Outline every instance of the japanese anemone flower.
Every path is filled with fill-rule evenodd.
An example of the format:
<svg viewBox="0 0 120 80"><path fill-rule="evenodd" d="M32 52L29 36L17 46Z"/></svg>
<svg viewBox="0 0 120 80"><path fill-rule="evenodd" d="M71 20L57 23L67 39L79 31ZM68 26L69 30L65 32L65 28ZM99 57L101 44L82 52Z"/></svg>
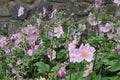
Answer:
<svg viewBox="0 0 120 80"><path fill-rule="evenodd" d="M61 25L57 26L59 27L54 28L54 34L55 32L54 36L58 38L60 38L63 33L64 35L63 29Z"/></svg>
<svg viewBox="0 0 120 80"><path fill-rule="evenodd" d="M113 23L106 23L105 26L100 24L99 27L100 31L105 33L110 31L113 25Z"/></svg>
<svg viewBox="0 0 120 80"><path fill-rule="evenodd" d="M93 65L91 62L89 66L88 64L87 67L88 69L84 71L83 77L87 77L88 75L92 73Z"/></svg>
<svg viewBox="0 0 120 80"><path fill-rule="evenodd" d="M18 17L19 17L24 14L24 7L20 6L20 8L18 10Z"/></svg>
<svg viewBox="0 0 120 80"><path fill-rule="evenodd" d="M114 4L115 2L119 7L120 3L120 0L114 0Z"/></svg>
<svg viewBox="0 0 120 80"><path fill-rule="evenodd" d="M93 59L93 53L96 51L94 47L92 47L88 44L83 45L82 43L79 49L79 58L80 62L84 60L88 61L86 62L91 62Z"/></svg>

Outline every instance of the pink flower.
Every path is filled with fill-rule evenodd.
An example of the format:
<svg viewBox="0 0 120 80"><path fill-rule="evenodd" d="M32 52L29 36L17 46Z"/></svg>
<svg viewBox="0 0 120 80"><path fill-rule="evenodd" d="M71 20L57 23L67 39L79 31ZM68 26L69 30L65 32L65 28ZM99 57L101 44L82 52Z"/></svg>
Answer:
<svg viewBox="0 0 120 80"><path fill-rule="evenodd" d="M82 29L84 31L86 29L86 25L78 24L78 28Z"/></svg>
<svg viewBox="0 0 120 80"><path fill-rule="evenodd" d="M52 32L48 32L48 38L51 40L53 40L53 36Z"/></svg>
<svg viewBox="0 0 120 80"><path fill-rule="evenodd" d="M120 28L117 29L117 34L120 34Z"/></svg>
<svg viewBox="0 0 120 80"><path fill-rule="evenodd" d="M16 46L12 47L11 51L13 51L19 49L21 47L18 45L14 45Z"/></svg>
<svg viewBox="0 0 120 80"><path fill-rule="evenodd" d="M66 76L65 68L64 67L60 68L60 70L58 72L58 76L60 79L64 79Z"/></svg>
<svg viewBox="0 0 120 80"><path fill-rule="evenodd" d="M6 41L6 37L2 37L0 40L0 47L4 47L8 45L8 43Z"/></svg>
<svg viewBox="0 0 120 80"><path fill-rule="evenodd" d="M81 62L79 56L78 52L79 54L79 49L74 49L74 50L69 52L69 54L70 62L74 62L73 63L77 62Z"/></svg>
<svg viewBox="0 0 120 80"><path fill-rule="evenodd" d="M93 65L91 62L89 66L88 64L87 67L88 69L84 71L83 77L87 77L88 75L92 73Z"/></svg>
<svg viewBox="0 0 120 80"><path fill-rule="evenodd" d="M24 80L22 76L21 77L19 73L17 73L14 78L14 80Z"/></svg>
<svg viewBox="0 0 120 80"><path fill-rule="evenodd" d="M40 80L46 80L46 78L42 77L40 77Z"/></svg>
<svg viewBox="0 0 120 80"><path fill-rule="evenodd" d="M19 65L23 63L21 59L18 59L16 65Z"/></svg>
<svg viewBox="0 0 120 80"><path fill-rule="evenodd" d="M7 48L4 49L5 53L9 53L11 51Z"/></svg>
<svg viewBox="0 0 120 80"><path fill-rule="evenodd" d="M36 29L35 29L31 31L30 36L34 37L36 40L38 36L37 31Z"/></svg>
<svg viewBox="0 0 120 80"><path fill-rule="evenodd" d="M11 72L12 70L12 73L16 74L17 73L15 69L16 68L12 68Z"/></svg>
<svg viewBox="0 0 120 80"><path fill-rule="evenodd" d="M120 3L120 0L114 0L114 4L115 2L119 7Z"/></svg>
<svg viewBox="0 0 120 80"><path fill-rule="evenodd" d="M96 8L100 8L101 4L101 0L95 0L95 4Z"/></svg>
<svg viewBox="0 0 120 80"><path fill-rule="evenodd" d="M42 48L43 44L42 40L39 44L40 45L35 45L35 50L40 50L38 49Z"/></svg>
<svg viewBox="0 0 120 80"><path fill-rule="evenodd" d="M28 51L28 55L34 57L34 50L33 49L29 49Z"/></svg>
<svg viewBox="0 0 120 80"><path fill-rule="evenodd" d="M14 42L15 41L15 37L13 35L10 39L11 42Z"/></svg>
<svg viewBox="0 0 120 80"><path fill-rule="evenodd" d="M12 73L17 73L15 69L11 63L8 64L8 65L11 69Z"/></svg>
<svg viewBox="0 0 120 80"><path fill-rule="evenodd" d="M27 38L27 40L32 49L34 49L35 45L35 43L37 39L31 36Z"/></svg>
<svg viewBox="0 0 120 80"><path fill-rule="evenodd" d="M79 53L78 51L80 62L84 60L88 61L86 62L91 62L93 59L93 53L95 52L95 48L90 46L89 44L85 44L85 47L82 43L79 49Z"/></svg>
<svg viewBox="0 0 120 80"><path fill-rule="evenodd" d="M43 16L46 16L47 11L46 8L43 7Z"/></svg>
<svg viewBox="0 0 120 80"><path fill-rule="evenodd" d="M30 24L31 25L29 25L25 28L21 31L26 34L30 34L34 29L35 31L35 27Z"/></svg>
<svg viewBox="0 0 120 80"><path fill-rule="evenodd" d="M41 19L37 19L36 21L38 25L38 27L41 23Z"/></svg>
<svg viewBox="0 0 120 80"><path fill-rule="evenodd" d="M101 32L105 32L105 33L110 31L112 29L113 25L113 23L106 23L105 26L101 24L100 23L99 28Z"/></svg>
<svg viewBox="0 0 120 80"><path fill-rule="evenodd" d="M48 55L49 60L50 58L50 61L54 60L56 57L56 51L54 49L51 54L50 52Z"/></svg>
<svg viewBox="0 0 120 80"><path fill-rule="evenodd" d="M107 35L108 39L112 39L114 37L113 33L107 33Z"/></svg>
<svg viewBox="0 0 120 80"><path fill-rule="evenodd" d="M81 61L86 60L87 62L91 62L93 59L93 53L95 52L95 48L90 46L91 45L87 44L85 46L82 44L79 49L74 49L71 51L69 53L70 62L74 62L72 63L79 62L83 62Z"/></svg>
<svg viewBox="0 0 120 80"><path fill-rule="evenodd" d="M13 65L10 63L7 65L11 68L13 68Z"/></svg>
<svg viewBox="0 0 120 80"><path fill-rule="evenodd" d="M88 21L91 26L96 26L96 25L101 23L101 21L95 22L94 19L95 18L92 13L89 13L88 17Z"/></svg>
<svg viewBox="0 0 120 80"><path fill-rule="evenodd" d="M54 28L54 34L55 32L54 36L58 38L60 38L63 33L64 35L63 29L61 25L57 26L59 27Z"/></svg>
<svg viewBox="0 0 120 80"><path fill-rule="evenodd" d="M16 43L17 44L22 43L20 42L24 42L24 38L23 38L21 33L19 32L17 33L12 35L12 37L10 39L11 41Z"/></svg>
<svg viewBox="0 0 120 80"><path fill-rule="evenodd" d="M117 72L117 76L120 76L120 72Z"/></svg>
<svg viewBox="0 0 120 80"><path fill-rule="evenodd" d="M75 13L73 11L70 16L75 16Z"/></svg>
<svg viewBox="0 0 120 80"><path fill-rule="evenodd" d="M78 42L76 39L72 41L68 46L68 50L71 51L75 49Z"/></svg>
<svg viewBox="0 0 120 80"><path fill-rule="evenodd" d="M20 8L18 10L18 17L19 17L24 14L24 7L20 6Z"/></svg>
<svg viewBox="0 0 120 80"><path fill-rule="evenodd" d="M117 45L117 48L116 46L114 50L116 53L120 53L120 45Z"/></svg>
<svg viewBox="0 0 120 80"><path fill-rule="evenodd" d="M57 10L56 8L51 14L51 17L49 18L52 18L56 16Z"/></svg>

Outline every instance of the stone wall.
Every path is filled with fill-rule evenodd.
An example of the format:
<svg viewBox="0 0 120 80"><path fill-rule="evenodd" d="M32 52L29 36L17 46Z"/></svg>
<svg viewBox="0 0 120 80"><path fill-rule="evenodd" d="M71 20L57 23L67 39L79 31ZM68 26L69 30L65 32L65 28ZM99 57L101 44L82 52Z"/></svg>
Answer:
<svg viewBox="0 0 120 80"><path fill-rule="evenodd" d="M49 11L52 11L53 9L62 10L66 11L69 16L73 11L76 15L77 15L81 17L86 16L88 15L92 8L91 6L94 4L94 0L0 0L0 35L7 35L12 33L17 30L19 25L20 26L24 20L29 18L34 15L40 13L41 10L43 6L49 9ZM117 13L116 15L119 16L119 11L116 11L116 6L117 5L113 4L112 0L103 0L109 14L111 14L115 15L115 13ZM24 6L24 7L26 11L25 15L21 17L17 17L16 13L18 9L16 8L21 5Z"/></svg>

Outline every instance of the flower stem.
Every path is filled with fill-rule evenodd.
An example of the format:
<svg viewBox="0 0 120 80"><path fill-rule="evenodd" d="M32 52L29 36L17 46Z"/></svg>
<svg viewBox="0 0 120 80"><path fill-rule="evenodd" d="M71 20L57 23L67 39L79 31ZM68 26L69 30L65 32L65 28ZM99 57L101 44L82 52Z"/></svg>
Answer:
<svg viewBox="0 0 120 80"><path fill-rule="evenodd" d="M99 30L99 26L98 25L99 21L98 23L98 18L100 10L99 8L97 11L96 20L97 18L97 29L98 35L97 35L98 37L100 33ZM94 69L97 58L98 54L98 43L96 46L96 51L94 63L93 65L93 69Z"/></svg>
<svg viewBox="0 0 120 80"><path fill-rule="evenodd" d="M68 55L68 59L70 72L69 80L73 80L71 78L71 71L72 73L71 69L70 56L69 52ZM70 30L69 27L67 31L66 42L68 41L68 38ZM66 49L68 48L67 46Z"/></svg>
<svg viewBox="0 0 120 80"><path fill-rule="evenodd" d="M70 58L70 54L68 53L69 65L70 73L69 80L73 80L71 78L71 71L72 73L71 68Z"/></svg>

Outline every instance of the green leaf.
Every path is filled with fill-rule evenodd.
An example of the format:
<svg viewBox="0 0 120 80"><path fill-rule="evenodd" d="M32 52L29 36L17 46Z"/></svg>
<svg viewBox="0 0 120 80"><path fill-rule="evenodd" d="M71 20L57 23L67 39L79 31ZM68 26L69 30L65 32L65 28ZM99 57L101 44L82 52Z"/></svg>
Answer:
<svg viewBox="0 0 120 80"><path fill-rule="evenodd" d="M57 59L62 60L60 61L65 61L67 58L67 53L69 52L64 49L60 50L57 54Z"/></svg>
<svg viewBox="0 0 120 80"><path fill-rule="evenodd" d="M112 68L110 70L111 72L115 72L119 70L120 70L120 65L116 65L112 66Z"/></svg>
<svg viewBox="0 0 120 80"><path fill-rule="evenodd" d="M38 71L41 73L48 72L50 70L50 66L49 65L42 62L39 62L35 63L38 68Z"/></svg>

